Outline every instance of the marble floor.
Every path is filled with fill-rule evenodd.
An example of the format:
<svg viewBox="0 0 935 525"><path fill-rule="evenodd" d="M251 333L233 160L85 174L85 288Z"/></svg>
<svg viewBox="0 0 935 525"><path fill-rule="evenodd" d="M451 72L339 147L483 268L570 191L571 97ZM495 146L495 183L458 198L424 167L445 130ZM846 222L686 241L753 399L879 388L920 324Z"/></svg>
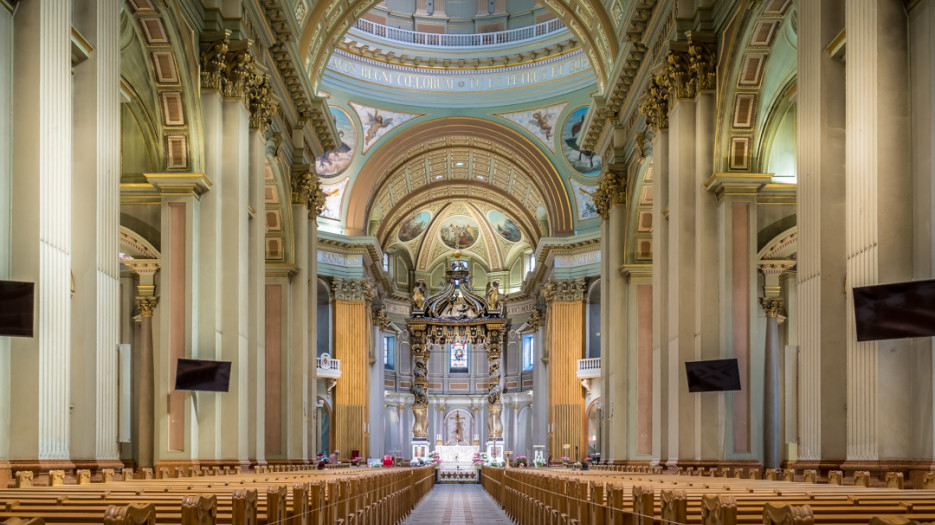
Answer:
<svg viewBox="0 0 935 525"><path fill-rule="evenodd" d="M510 525L514 523L482 488L480 484L466 484L462 485L446 484L439 484L420 502L403 524L408 525L476 524L481 525Z"/></svg>

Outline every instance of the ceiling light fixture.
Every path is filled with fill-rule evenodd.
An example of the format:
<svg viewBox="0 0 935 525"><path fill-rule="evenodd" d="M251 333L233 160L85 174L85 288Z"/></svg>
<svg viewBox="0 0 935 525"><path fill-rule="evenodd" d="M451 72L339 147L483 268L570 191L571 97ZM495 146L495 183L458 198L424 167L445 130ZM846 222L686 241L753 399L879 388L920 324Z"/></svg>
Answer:
<svg viewBox="0 0 935 525"><path fill-rule="evenodd" d="M462 167L466 164L465 163L461 161L458 161L454 163L455 168L456 167Z"/></svg>
<svg viewBox="0 0 935 525"><path fill-rule="evenodd" d="M438 180L442 179L442 175L438 175L434 178L437 180Z"/></svg>

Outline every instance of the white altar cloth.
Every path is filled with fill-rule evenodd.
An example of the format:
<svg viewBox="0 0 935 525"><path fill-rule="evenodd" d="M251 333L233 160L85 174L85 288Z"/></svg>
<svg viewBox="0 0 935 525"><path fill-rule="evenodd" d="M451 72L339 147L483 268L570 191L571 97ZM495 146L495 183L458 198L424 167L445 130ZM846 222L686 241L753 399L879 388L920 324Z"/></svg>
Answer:
<svg viewBox="0 0 935 525"><path fill-rule="evenodd" d="M435 450L439 453L439 459L440 461L437 481L442 483L449 482L459 483L470 482L475 482L477 478L477 471L473 463L473 456L480 451L478 446L436 446Z"/></svg>

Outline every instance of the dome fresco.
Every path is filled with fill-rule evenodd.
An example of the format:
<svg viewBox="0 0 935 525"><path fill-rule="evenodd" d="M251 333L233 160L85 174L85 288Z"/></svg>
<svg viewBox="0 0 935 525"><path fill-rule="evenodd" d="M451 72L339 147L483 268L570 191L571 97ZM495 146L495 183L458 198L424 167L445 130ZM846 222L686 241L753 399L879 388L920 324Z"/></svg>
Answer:
<svg viewBox="0 0 935 525"><path fill-rule="evenodd" d="M471 247L477 241L479 234L479 228L475 220L469 217L463 216L456 216L446 219L440 231L440 236L445 245L453 249L462 249Z"/></svg>
<svg viewBox="0 0 935 525"><path fill-rule="evenodd" d="M506 240L513 243L518 242L522 239L522 234L518 226L514 222L501 212L496 210L492 210L488 212L487 216L494 230L502 237Z"/></svg>
<svg viewBox="0 0 935 525"><path fill-rule="evenodd" d="M588 112L588 107L584 106L576 109L568 116L562 129L561 143L563 152L567 161L575 171L587 176L596 176L600 174L602 167L602 160L600 156L591 151L581 149L578 143L584 122Z"/></svg>
<svg viewBox="0 0 935 525"><path fill-rule="evenodd" d="M424 210L417 213L402 223L397 234L398 239L403 242L408 242L420 236L425 231L428 226L432 216L431 211Z"/></svg>
<svg viewBox="0 0 935 525"><path fill-rule="evenodd" d="M337 175L344 171L350 164L355 154L357 135L355 126L349 115L344 110L331 106L330 109L340 143L336 149L325 152L316 158L316 171L320 177L328 177Z"/></svg>

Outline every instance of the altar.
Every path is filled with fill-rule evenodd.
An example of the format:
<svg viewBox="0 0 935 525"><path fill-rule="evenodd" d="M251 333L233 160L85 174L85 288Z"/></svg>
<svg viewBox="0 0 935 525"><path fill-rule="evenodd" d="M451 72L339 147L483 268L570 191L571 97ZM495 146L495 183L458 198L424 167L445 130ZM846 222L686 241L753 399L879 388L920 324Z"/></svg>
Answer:
<svg viewBox="0 0 935 525"><path fill-rule="evenodd" d="M467 445L451 445L449 446L436 446L435 450L439 453L439 465L437 481L441 483L453 483L476 482L478 472L473 462L474 455L479 453L479 447Z"/></svg>

